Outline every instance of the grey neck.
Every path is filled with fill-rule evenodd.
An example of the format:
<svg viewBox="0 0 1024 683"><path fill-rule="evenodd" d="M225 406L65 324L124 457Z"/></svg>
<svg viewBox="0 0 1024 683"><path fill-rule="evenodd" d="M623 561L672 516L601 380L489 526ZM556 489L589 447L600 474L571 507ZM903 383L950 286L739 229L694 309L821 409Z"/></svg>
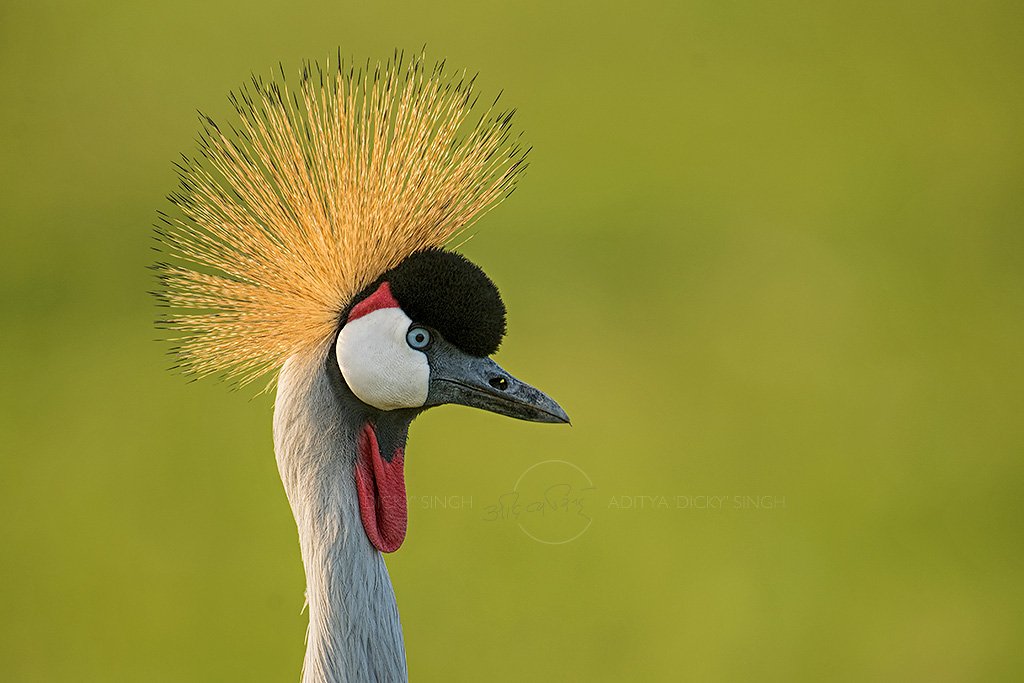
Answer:
<svg viewBox="0 0 1024 683"><path fill-rule="evenodd" d="M274 440L279 471L296 521L307 582L306 597L309 613L306 654L303 669L303 683L339 683L407 681L407 673L403 637L395 598L383 557L368 541L360 520L354 476L357 436L369 416L344 399L322 362L305 362L291 358L280 371L274 419ZM399 431L403 440L408 421Z"/></svg>

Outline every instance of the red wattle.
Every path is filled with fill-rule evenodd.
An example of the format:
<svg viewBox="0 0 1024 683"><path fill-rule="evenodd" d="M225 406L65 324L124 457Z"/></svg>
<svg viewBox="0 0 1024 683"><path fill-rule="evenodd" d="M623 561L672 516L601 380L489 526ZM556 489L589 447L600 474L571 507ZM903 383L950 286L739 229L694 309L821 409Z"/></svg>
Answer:
<svg viewBox="0 0 1024 683"><path fill-rule="evenodd" d="M358 438L358 451L355 469L355 478L361 518L365 533L374 547L381 552L395 552L403 543L407 530L407 503L404 479L404 454L402 448L398 448L390 462L385 461L380 454L377 437L371 425L365 424Z"/></svg>

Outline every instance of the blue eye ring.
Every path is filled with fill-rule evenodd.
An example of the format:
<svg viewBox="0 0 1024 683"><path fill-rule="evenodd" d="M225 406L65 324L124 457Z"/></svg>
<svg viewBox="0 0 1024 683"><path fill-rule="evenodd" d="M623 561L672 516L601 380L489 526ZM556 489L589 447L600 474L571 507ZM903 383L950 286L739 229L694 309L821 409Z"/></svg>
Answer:
<svg viewBox="0 0 1024 683"><path fill-rule="evenodd" d="M410 327L406 335L407 343L414 349L422 351L428 347L432 341L430 332L426 328L415 325Z"/></svg>

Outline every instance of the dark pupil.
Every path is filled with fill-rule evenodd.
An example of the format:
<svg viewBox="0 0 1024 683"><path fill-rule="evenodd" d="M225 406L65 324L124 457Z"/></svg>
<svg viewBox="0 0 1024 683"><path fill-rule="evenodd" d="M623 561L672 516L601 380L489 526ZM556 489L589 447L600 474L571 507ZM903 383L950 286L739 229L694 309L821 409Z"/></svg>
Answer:
<svg viewBox="0 0 1024 683"><path fill-rule="evenodd" d="M418 333L415 335L415 339L418 343L422 343L424 340L424 336L422 333Z"/></svg>

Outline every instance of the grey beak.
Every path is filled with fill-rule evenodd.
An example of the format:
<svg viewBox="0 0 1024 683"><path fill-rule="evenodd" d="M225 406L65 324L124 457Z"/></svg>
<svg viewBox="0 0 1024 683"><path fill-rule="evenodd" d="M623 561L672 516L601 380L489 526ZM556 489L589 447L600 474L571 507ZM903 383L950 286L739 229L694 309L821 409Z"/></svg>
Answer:
<svg viewBox="0 0 1024 683"><path fill-rule="evenodd" d="M426 405L457 404L478 408L510 417L529 421L551 423L570 423L569 417L557 403L539 390L514 378L490 358L480 358L466 354L447 344L437 344L428 354L430 361L430 380Z"/></svg>

